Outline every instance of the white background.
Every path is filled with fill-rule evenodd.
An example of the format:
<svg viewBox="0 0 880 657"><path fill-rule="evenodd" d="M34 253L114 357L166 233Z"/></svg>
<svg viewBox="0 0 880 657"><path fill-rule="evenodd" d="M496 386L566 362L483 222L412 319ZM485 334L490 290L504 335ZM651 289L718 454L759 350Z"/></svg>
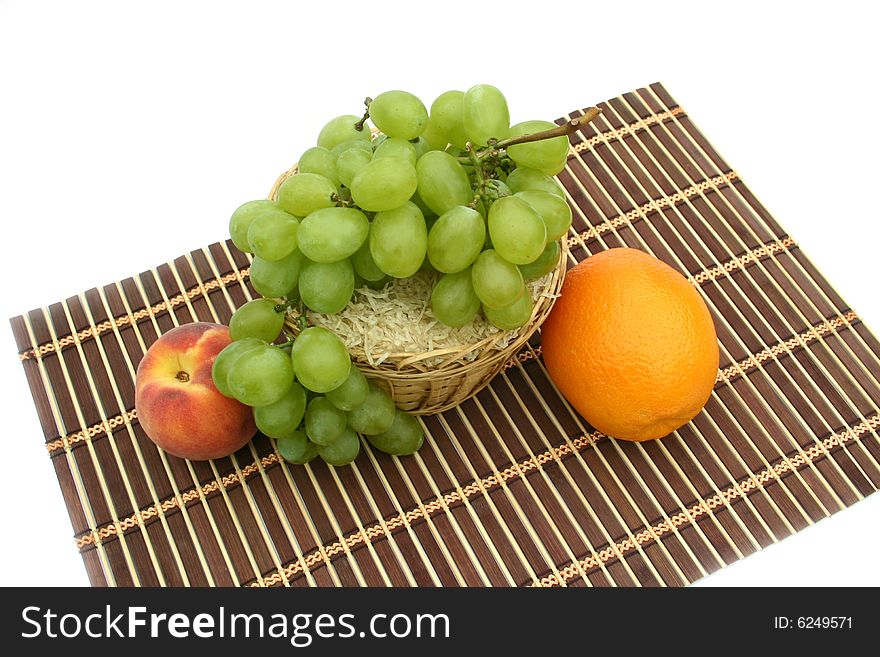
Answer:
<svg viewBox="0 0 880 657"><path fill-rule="evenodd" d="M332 115L360 112L362 98L393 87L410 90L429 102L442 91L488 81L506 92L514 121L557 116L660 79L743 178L869 325L880 329L880 300L877 293L877 161L880 145L876 123L878 49L876 2L723 2L627 3L407 2L35 2L0 0L0 223L5 246L0 359L6 461L0 481L3 529L0 551L0 584L87 584L6 317L130 275L226 236L227 216L242 201L265 196L277 175L291 165ZM704 585L880 585L880 562L875 555L880 533L880 496L876 496L703 580Z"/></svg>

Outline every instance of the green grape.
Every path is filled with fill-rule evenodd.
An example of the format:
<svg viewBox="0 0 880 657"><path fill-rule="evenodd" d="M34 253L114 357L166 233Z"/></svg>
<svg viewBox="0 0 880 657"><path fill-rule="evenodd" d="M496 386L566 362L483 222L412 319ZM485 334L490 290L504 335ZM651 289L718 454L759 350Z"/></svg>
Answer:
<svg viewBox="0 0 880 657"><path fill-rule="evenodd" d="M410 199L410 202L414 203L420 210L427 221L432 218L436 218L436 213L427 206L421 198L417 190Z"/></svg>
<svg viewBox="0 0 880 657"><path fill-rule="evenodd" d="M447 147L448 143L445 137L441 135L434 124L430 120L419 139L425 141L426 150L425 152L433 150L443 150ZM420 158L425 153L420 153L419 156Z"/></svg>
<svg viewBox="0 0 880 657"><path fill-rule="evenodd" d="M374 217L369 236L370 252L375 263L382 272L397 278L406 278L418 271L425 256L428 237L424 217L418 207L410 202L406 202L401 206L395 209L377 213Z"/></svg>
<svg viewBox="0 0 880 657"><path fill-rule="evenodd" d="M487 320L497 327L506 330L510 330L518 328L527 323L531 316L534 307L534 303L531 295L528 290L524 288L519 298L511 304L495 309L489 308L484 305L483 310Z"/></svg>
<svg viewBox="0 0 880 657"><path fill-rule="evenodd" d="M371 381L368 395L362 404L353 410L347 413L348 423L351 428L364 435L375 435L387 430L393 422L396 409L394 403L388 395Z"/></svg>
<svg viewBox="0 0 880 657"><path fill-rule="evenodd" d="M349 375L343 383L335 389L331 390L326 393L326 399L337 408L343 411L349 411L353 410L362 404L368 395L369 389L369 383L358 367L353 364L350 369Z"/></svg>
<svg viewBox="0 0 880 657"><path fill-rule="evenodd" d="M366 151L361 148L355 147L351 147L341 152L337 160L336 166L339 178L342 184L350 188L353 180L360 171L372 160L373 154L371 150Z"/></svg>
<svg viewBox="0 0 880 657"><path fill-rule="evenodd" d="M355 124L360 121L360 117L352 115L342 115L331 120L323 127L319 134L317 141L318 146L326 149L331 150L337 145L350 140L361 140L369 142L371 138L371 134L369 129L356 130Z"/></svg>
<svg viewBox="0 0 880 657"><path fill-rule="evenodd" d="M298 285L298 290L303 303L312 310L320 313L333 314L340 312L349 302L354 290L354 271L350 261L346 259L332 263L317 263L306 260L301 270Z"/></svg>
<svg viewBox="0 0 880 657"><path fill-rule="evenodd" d="M472 321L477 316L481 303L473 289L471 268L469 267L462 271L442 276L435 285L431 295L431 309L439 321L448 326L456 327L465 325Z"/></svg>
<svg viewBox="0 0 880 657"><path fill-rule="evenodd" d="M535 169L524 167L517 167L514 171L510 173L506 181L509 188L514 194L524 191L543 191L557 196L563 199L565 198L565 194L559 183L553 178Z"/></svg>
<svg viewBox="0 0 880 657"><path fill-rule="evenodd" d="M332 207L336 203L331 199L337 192L335 185L324 176L313 173L299 173L290 176L282 183L278 191L278 203L284 210L298 217L303 217L320 208Z"/></svg>
<svg viewBox="0 0 880 657"><path fill-rule="evenodd" d="M370 223L364 214L357 209L341 207L332 207L318 210L307 216L300 224L298 236L299 250L310 260L321 263L331 263L347 258L357 251L367 238L370 228Z"/></svg>
<svg viewBox="0 0 880 657"><path fill-rule="evenodd" d="M355 271L366 283L372 283L385 280L387 276L376 264L372 257L368 238L355 253L351 257L351 261Z"/></svg>
<svg viewBox="0 0 880 657"><path fill-rule="evenodd" d="M230 337L234 340L239 340L251 337L271 343L279 336L284 322L284 313L276 312L276 302L271 299L260 298L250 301L236 310L230 319L229 326Z"/></svg>
<svg viewBox="0 0 880 657"><path fill-rule="evenodd" d="M317 445L317 451L320 456L327 464L335 466L342 466L351 463L358 456L360 449L360 441L356 433L351 428L347 428L343 431L342 435L330 444L325 446Z"/></svg>
<svg viewBox="0 0 880 657"><path fill-rule="evenodd" d="M456 206L440 216L432 227L427 240L427 253L432 266L442 273L453 273L461 271L472 265L482 250L486 235L486 226L484 220L477 210L464 206Z"/></svg>
<svg viewBox="0 0 880 657"><path fill-rule="evenodd" d="M284 396L293 384L294 372L290 359L284 351L272 345L265 345L244 352L231 364L227 378L228 386L234 397L246 405L257 407L273 404Z"/></svg>
<svg viewBox="0 0 880 657"><path fill-rule="evenodd" d="M569 139L565 136L554 137L554 138L510 146L506 149L509 157L519 166L535 169L549 176L557 174L565 167L569 150ZM512 137L539 132L557 127L554 123L543 121L527 121L512 126L507 136Z"/></svg>
<svg viewBox="0 0 880 657"><path fill-rule="evenodd" d="M453 90L442 94L432 103L430 111L429 124L440 138L447 143L451 144L460 149L464 149L468 140L463 123L463 103L465 94L461 91Z"/></svg>
<svg viewBox="0 0 880 657"><path fill-rule="evenodd" d="M407 140L396 138L388 138L375 148L373 158L392 157L398 157L407 161L414 167L417 160L417 154L415 146Z"/></svg>
<svg viewBox="0 0 880 657"><path fill-rule="evenodd" d="M493 248L482 252L472 267L472 283L474 291L485 307L496 308L501 308L510 304L517 300L523 289L523 278L517 266L504 259Z"/></svg>
<svg viewBox="0 0 880 657"><path fill-rule="evenodd" d="M548 243L543 253L534 261L525 265L518 266L523 277L524 281L537 280L555 269L559 261L560 244L556 239Z"/></svg>
<svg viewBox="0 0 880 657"><path fill-rule="evenodd" d="M520 198L533 207L543 220L546 227L547 240L557 240L567 234L572 222L572 210L568 203L558 196L544 191L523 191L515 194L515 198Z"/></svg>
<svg viewBox="0 0 880 657"><path fill-rule="evenodd" d="M356 149L368 154L372 157L373 151L373 144L370 140L355 139L340 143L331 149L331 155L338 160L339 156L344 152L350 149Z"/></svg>
<svg viewBox="0 0 880 657"><path fill-rule="evenodd" d="M257 338L245 338L245 339L233 341L217 354L212 365L212 378L215 386L220 393L228 397L234 397L228 386L228 373L231 366L238 357L249 350L267 344Z"/></svg>
<svg viewBox="0 0 880 657"><path fill-rule="evenodd" d="M470 88L464 95L462 106L463 126L470 141L479 146L485 146L491 138L501 139L507 136L509 128L509 112L506 100L501 91L491 85L481 84Z"/></svg>
<svg viewBox="0 0 880 657"><path fill-rule="evenodd" d="M267 200L257 200L247 202L238 207L232 215L229 224L229 231L232 241L238 249L244 252L250 252L250 246L248 240L248 233L251 223L266 210L273 210L278 208L274 201Z"/></svg>
<svg viewBox="0 0 880 657"><path fill-rule="evenodd" d="M533 207L520 198L513 196L499 199L493 203L489 210L488 227L494 249L505 259L515 264L526 264L537 259L545 249L547 238L547 229L541 217Z"/></svg>
<svg viewBox="0 0 880 657"><path fill-rule="evenodd" d="M281 438L290 434L297 429L303 419L306 407L306 395L302 386L294 382L286 393L279 399L271 404L254 408L254 417L257 428L268 437Z"/></svg>
<svg viewBox="0 0 880 657"><path fill-rule="evenodd" d="M297 218L278 208L274 208L266 210L254 219L248 230L248 241L251 251L257 256L266 260L277 261L287 256L297 248L297 234L299 223Z"/></svg>
<svg viewBox="0 0 880 657"><path fill-rule="evenodd" d="M294 250L291 254L277 261L269 261L258 257L254 258L250 268L250 279L255 290L264 297L290 297L292 291L296 290L302 266L305 259L302 253L298 250Z"/></svg>
<svg viewBox="0 0 880 657"><path fill-rule="evenodd" d="M297 336L291 350L291 357L296 377L303 386L312 392L325 393L334 389L343 384L348 377L352 366L347 348L335 334L323 327L309 327Z"/></svg>
<svg viewBox="0 0 880 657"><path fill-rule="evenodd" d="M309 441L305 433L300 430L296 430L285 436L280 438L276 442L277 450L283 459L291 464L303 465L314 459L318 454L316 446Z"/></svg>
<svg viewBox="0 0 880 657"><path fill-rule="evenodd" d="M424 105L416 96L404 91L395 90L381 93L369 103L369 110L370 118L378 129L390 137L408 140L418 137L424 130L428 121L428 114Z"/></svg>
<svg viewBox="0 0 880 657"><path fill-rule="evenodd" d="M357 173L351 183L351 192L353 201L364 210L376 212L394 209L404 204L415 193L418 181L415 168L408 161L395 157L373 159Z"/></svg>
<svg viewBox="0 0 880 657"><path fill-rule="evenodd" d="M345 412L339 409L322 396L317 396L308 403L305 414L305 430L310 440L320 446L325 446L330 444L340 437L347 426L347 420Z"/></svg>
<svg viewBox="0 0 880 657"><path fill-rule="evenodd" d="M387 430L381 433L366 437L371 445L382 452L393 455L407 455L412 454L419 450L424 441L424 434L418 421L410 414L398 409L391 425Z"/></svg>
<svg viewBox="0 0 880 657"><path fill-rule="evenodd" d="M330 180L334 186L338 186L340 182L336 170L336 158L331 151L324 147L316 146L305 151L300 157L297 164L298 171L301 173L313 173L321 175Z"/></svg>
<svg viewBox="0 0 880 657"><path fill-rule="evenodd" d="M442 151L430 151L421 157L417 162L416 169L418 176L418 193L424 203L438 216L459 205L466 205L472 200L474 195L466 173L459 162L451 155Z"/></svg>

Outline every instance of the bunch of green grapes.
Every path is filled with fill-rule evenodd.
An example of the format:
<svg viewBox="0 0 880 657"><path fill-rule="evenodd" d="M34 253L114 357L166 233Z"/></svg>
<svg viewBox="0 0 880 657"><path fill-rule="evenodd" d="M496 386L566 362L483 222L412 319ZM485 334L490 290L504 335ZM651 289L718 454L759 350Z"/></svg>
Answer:
<svg viewBox="0 0 880 657"><path fill-rule="evenodd" d="M256 424L261 432L277 441L278 451L287 462L304 464L319 456L327 463L336 466L348 464L356 458L360 449L360 433L378 450L395 455L411 454L421 447L424 436L418 421L406 412L397 409L389 396L366 378L352 362L347 348L335 334L322 327L307 327L293 339L279 345L273 343L283 330L285 306L264 298L248 302L233 314L229 327L233 342L218 354L213 365L212 374L215 385L220 392L252 407Z"/></svg>
<svg viewBox="0 0 880 657"><path fill-rule="evenodd" d="M487 320L502 329L515 329L528 322L534 305L526 284L549 273L559 261L559 239L568 232L573 214L553 176L564 167L570 146L564 134L518 144L522 137L557 128L548 121L528 121L511 126L507 102L499 89L483 83L464 92L451 90L440 95L428 109L415 95L402 91L389 91L369 100L365 117L346 115L332 119L318 134L317 145L300 156L297 173L287 178L279 188L277 201L260 200L244 204L231 217L230 232L236 247L254 254L251 276L253 286L264 297L294 299L315 312L331 314L341 311L361 284L380 287L393 278L405 278L426 269L439 273L430 301L435 316L446 325L461 326L473 321L481 311ZM368 116L378 130L374 137L365 122Z"/></svg>

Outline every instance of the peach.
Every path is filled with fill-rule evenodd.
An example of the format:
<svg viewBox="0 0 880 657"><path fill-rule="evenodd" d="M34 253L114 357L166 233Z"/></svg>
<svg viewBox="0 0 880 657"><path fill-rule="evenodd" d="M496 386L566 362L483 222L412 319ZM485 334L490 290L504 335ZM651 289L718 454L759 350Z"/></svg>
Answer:
<svg viewBox="0 0 880 657"><path fill-rule="evenodd" d="M229 455L246 444L256 432L252 409L238 401L225 396L218 391L212 380L212 366L216 356L231 340L227 326L210 323L190 323L175 328L162 335L147 351L137 368L135 405L140 424L153 442L168 453L192 460L214 459Z"/></svg>

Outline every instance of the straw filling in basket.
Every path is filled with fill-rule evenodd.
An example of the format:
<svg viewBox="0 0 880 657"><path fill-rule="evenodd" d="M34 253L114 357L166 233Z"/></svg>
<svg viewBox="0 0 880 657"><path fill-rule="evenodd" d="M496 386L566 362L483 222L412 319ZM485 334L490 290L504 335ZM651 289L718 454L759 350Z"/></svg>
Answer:
<svg viewBox="0 0 880 657"><path fill-rule="evenodd" d="M435 317L430 306L431 290L438 275L427 272L421 272L407 279L396 279L377 290L365 286L356 291L354 300L340 313L330 315L312 312L307 313L310 324L324 326L338 335L358 359L374 366L419 355L421 363L428 367L436 367L451 359L473 362L486 349L504 349L521 333L522 329L504 331L496 327L481 316L461 327L447 327ZM556 296L550 288L552 273L528 284L529 291L536 300L542 298L552 299Z"/></svg>

